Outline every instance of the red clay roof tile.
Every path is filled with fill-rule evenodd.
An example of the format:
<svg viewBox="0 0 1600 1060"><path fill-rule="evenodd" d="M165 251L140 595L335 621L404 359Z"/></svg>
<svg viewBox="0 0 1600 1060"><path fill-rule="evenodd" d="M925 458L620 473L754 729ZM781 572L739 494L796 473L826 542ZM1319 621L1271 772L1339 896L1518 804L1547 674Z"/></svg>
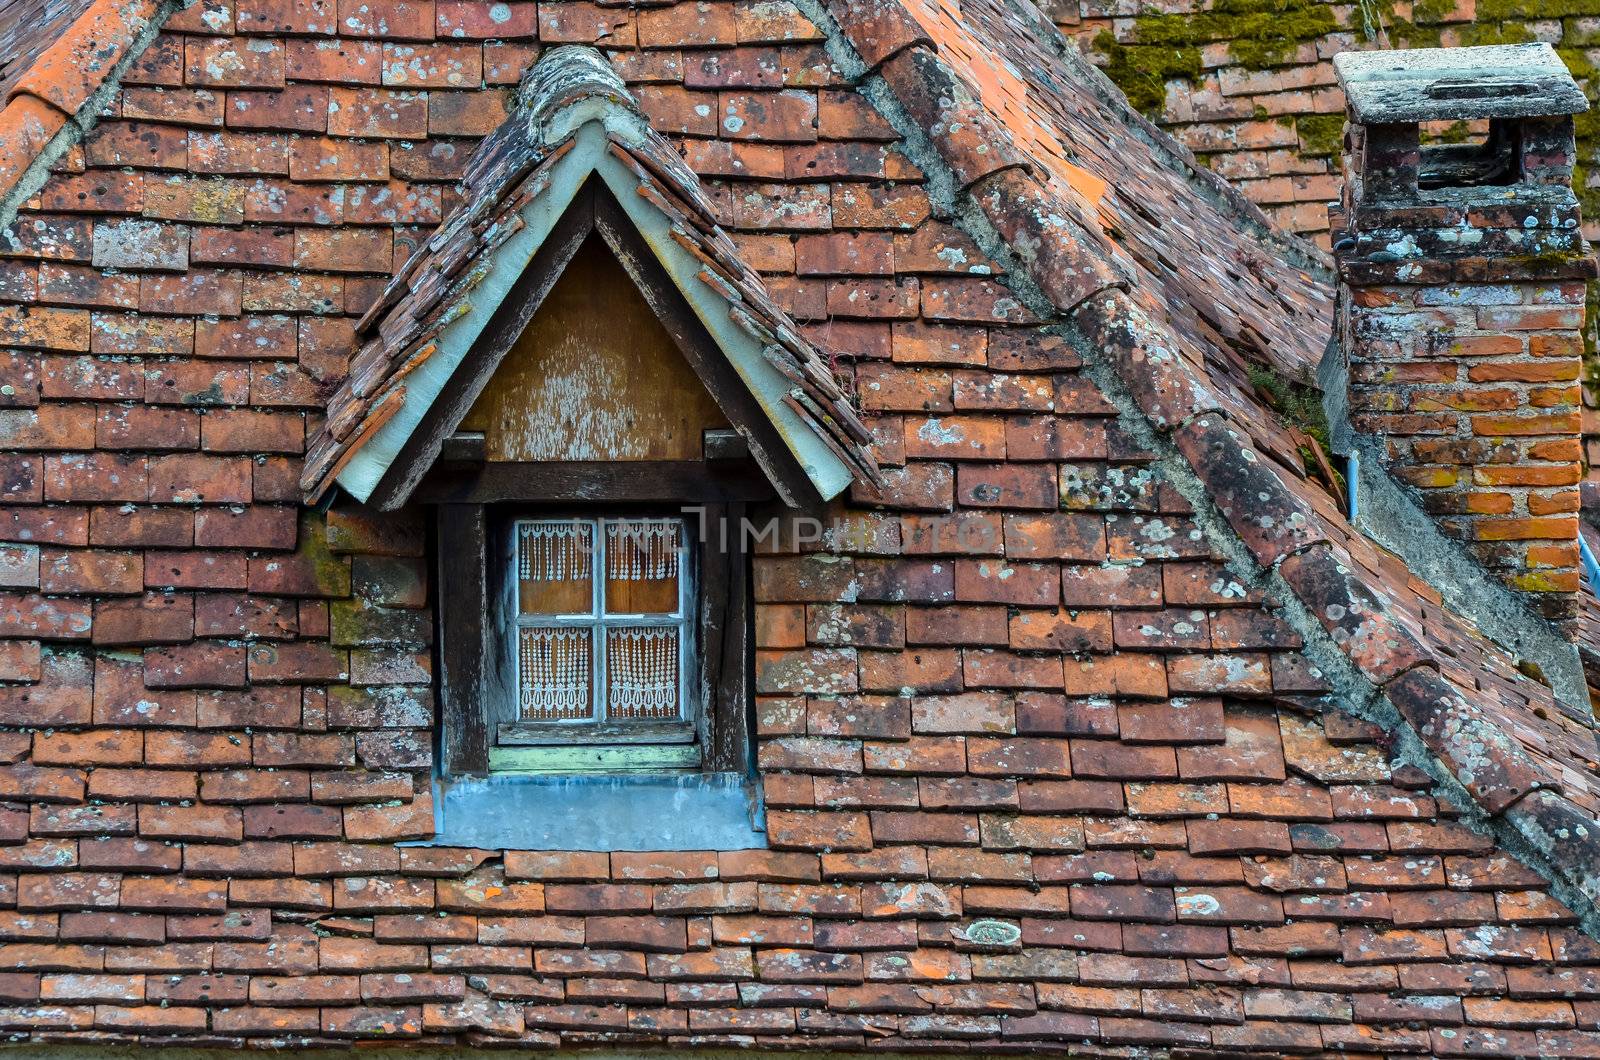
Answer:
<svg viewBox="0 0 1600 1060"><path fill-rule="evenodd" d="M9 4L0 15L0 50L6 65L0 83L7 103L0 113L0 196L9 193L54 134L83 108L156 15L160 6L157 0L94 0L86 4Z"/></svg>
<svg viewBox="0 0 1600 1060"><path fill-rule="evenodd" d="M1181 429L1172 441L1265 574L1278 569L1363 679L1381 691L1393 684L1404 715L1442 769L1457 778L1489 816L1502 815L1549 852L1555 872L1585 894L1600 889L1600 869L1582 846L1600 832L1600 755L1593 718L1556 702L1548 687L1520 673L1506 651L1430 600L1400 563L1352 527L1325 492L1306 480L1294 442L1245 382L1244 367L1264 363L1305 379L1324 351L1332 321L1332 282L1317 251L1266 227L1258 211L1196 166L1176 143L1143 122L1083 59L1053 36L1033 9L999 0L902 0L933 43L906 40L880 71L895 100L925 133L960 191L1000 230L1020 268L1063 317L1082 320L1086 335L1124 376L1132 398L1158 433ZM973 138L966 127L998 119L1031 165L994 172L990 138ZM883 12L857 23L850 0L832 5L845 38L871 51ZM1038 247L1040 240L1073 246L1078 263L1064 285ZM1543 827L1537 814L1511 813L1535 787L1541 813L1586 822L1587 832ZM1016 217L1054 220L1054 229L1034 239L1016 238ZM1457 691L1415 695L1421 681ZM1418 665L1437 667L1441 674L1412 674ZM976 124L967 98L982 104Z"/></svg>

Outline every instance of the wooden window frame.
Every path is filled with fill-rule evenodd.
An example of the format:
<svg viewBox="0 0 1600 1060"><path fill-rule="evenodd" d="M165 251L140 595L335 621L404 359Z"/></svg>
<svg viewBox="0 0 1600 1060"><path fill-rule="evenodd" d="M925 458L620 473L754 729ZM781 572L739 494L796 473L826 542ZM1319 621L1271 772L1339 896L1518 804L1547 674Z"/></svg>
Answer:
<svg viewBox="0 0 1600 1060"><path fill-rule="evenodd" d="M535 753L499 739L499 729L508 705L515 704L513 641L503 623L504 582L513 575L502 559L516 518L574 513L572 508L536 508L523 503L446 503L438 505L435 539L438 577L441 720L440 745L442 767L446 777L495 773L694 772L752 772L751 734L753 730L752 615L748 557L740 531L747 509L744 501L699 503L697 497L656 497L646 502L662 515L664 504L675 503L685 509L694 564L699 574L692 630L695 664L686 674L700 708L695 714L694 746L699 762L658 750L671 744L641 744L641 753L618 751L616 742L604 743L581 738ZM661 482L646 463L632 469L637 492L661 494ZM644 508L611 503L576 512L585 516L646 514Z"/></svg>
<svg viewBox="0 0 1600 1060"><path fill-rule="evenodd" d="M495 534L509 511L646 513L694 508L709 531L695 535L700 579L696 633L700 695L698 768L659 766L651 771L754 774L753 609L745 536L746 512L779 502L791 508L810 507L821 499L774 425L623 209L601 182L591 177L580 190L368 499L383 511L411 501L436 506L440 721L439 760L445 777L493 773L496 745L491 704L511 702L511 666L491 616L498 585L490 562ZM733 427L704 432L702 460L529 462L487 460L483 435L457 433L459 425L583 242L593 233L604 241ZM633 767L591 763L591 768L526 770L530 772L611 772Z"/></svg>
<svg viewBox="0 0 1600 1060"><path fill-rule="evenodd" d="M589 745L697 744L697 730L704 699L696 674L698 656L699 563L689 519L680 514L656 511L626 512L556 513L538 510L507 517L504 534L492 526L495 547L488 555L489 566L503 573L494 624L508 641L508 652L517 653L517 639L524 628L573 628L590 630L590 699L597 720L526 721L515 715L499 718L494 735L499 747ZM540 616L521 611L517 598L518 539L521 525L530 521L570 521L593 525L589 612ZM676 602L672 613L613 613L605 605L610 523L633 518L672 519L682 528ZM644 626L670 626L678 630L677 719L612 721L609 716L609 630ZM515 668L518 698L521 691L520 660Z"/></svg>

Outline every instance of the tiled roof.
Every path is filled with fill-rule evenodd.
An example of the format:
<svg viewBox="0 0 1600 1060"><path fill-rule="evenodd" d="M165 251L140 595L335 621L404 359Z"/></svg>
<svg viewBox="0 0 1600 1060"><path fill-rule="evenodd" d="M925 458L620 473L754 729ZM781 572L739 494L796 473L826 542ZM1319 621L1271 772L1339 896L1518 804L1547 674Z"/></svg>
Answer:
<svg viewBox="0 0 1600 1060"><path fill-rule="evenodd" d="M1264 575L1275 573L1313 614L1362 679L1385 694L1440 767L1465 787L1486 815L1503 818L1546 853L1571 884L1600 899L1600 755L1591 717L1562 709L1546 686L1522 673L1515 659L1447 610L1399 562L1353 528L1327 494L1308 481L1291 435L1242 383L1241 360L1302 372L1319 357L1332 325L1330 283L1302 244L1261 230L1253 209L1196 170L1179 147L1140 119L1094 69L1073 54L1030 5L991 0L836 0L830 6L844 34L927 138L965 198L1003 238L1044 300L1076 325L1087 345L1102 352L1151 428L1169 439Z"/></svg>
<svg viewBox="0 0 1600 1060"><path fill-rule="evenodd" d="M1591 909L1516 843L1476 830L1469 805L1418 768L1357 695L1331 695L1282 588L1239 575L1211 511L1193 511L1178 446L1130 431L1142 417L1174 433L1225 509L1253 503L1231 421L1284 450L1287 432L1240 393L1227 419L1184 402L1219 400L1205 376L1173 374L1162 351L1186 347L1114 289L1044 323L999 281L1014 264L950 225L947 163L884 124L890 101L825 54L829 33L784 0L686 0L673 4L200 1L172 17L89 136L24 208L0 267L0 375L13 406L0 409L0 782L1 1030L36 1044L481 1047L1093 1053L1097 1055L1592 1055L1600 1045L1600 956ZM325 513L297 505L301 456L354 349L353 325L455 204L461 165L503 120L505 93L542 49L573 39L602 46L655 127L698 175L718 217L777 303L851 370L888 482L854 492L825 541L753 556L755 752L772 850L537 851L396 845L434 835L436 597L423 506L380 515L341 499ZM1420 652L1372 620L1333 632L1370 672L1425 686L1433 663L1487 715L1500 710L1555 773L1582 751L1539 687L1349 527L1285 456L1262 483L1311 513L1237 532L1297 585L1372 592ZM1234 225L1232 207L1207 193L1169 203L1173 226ZM1078 241L1026 242L1025 217L1009 216L1015 245L1064 262ZM1544 814L1578 813L1581 783L1571 782ZM1016 166L974 186L1033 189ZM1074 348L1060 334L1076 325L1107 340ZM1485 800L1517 794L1510 782L1479 786ZM1345 549L1355 581L1323 561Z"/></svg>
<svg viewBox="0 0 1600 1060"><path fill-rule="evenodd" d="M0 96L7 95L32 62L62 34L90 5L91 0L8 0L0 5Z"/></svg>
<svg viewBox="0 0 1600 1060"><path fill-rule="evenodd" d="M771 299L759 276L741 259L738 248L717 223L715 211L696 177L664 138L650 129L623 84L595 50L569 46L546 55L527 73L510 116L479 148L462 179L460 206L396 275L357 327L363 343L346 379L329 402L327 423L309 447L301 484L312 497L322 496L348 461L406 404L408 376L438 350L444 329L463 314L473 292L489 274L485 263L526 224L520 214L552 186L552 168L573 146L580 127L612 110L633 120L606 123L610 149L637 177L637 193L668 218L672 238L701 262L701 278L725 299L729 317L760 344L764 357L793 385L784 399L827 447L865 480L875 480L878 466L865 448L871 437L830 372L828 360ZM551 133L566 111L597 100L604 109Z"/></svg>
<svg viewBox="0 0 1600 1060"><path fill-rule="evenodd" d="M0 91L6 103L0 111L0 196L8 194L51 138L82 109L156 15L160 5L154 0L18 0L0 5Z"/></svg>
<svg viewBox="0 0 1600 1060"><path fill-rule="evenodd" d="M1257 208L1223 180L1196 164L1191 153L1138 115L1115 89L1028 4L909 1L905 7L951 65L967 79L990 125L997 123L1048 188L1055 201L1066 206L1072 240L1093 249L1115 277L1138 293L1145 310L1170 323L1215 374L1249 389L1242 368L1247 364L1268 365L1309 382L1331 334L1333 285L1330 264L1314 246L1274 229ZM1000 152L991 152L986 173L1002 165ZM998 45L1003 62L991 61Z"/></svg>

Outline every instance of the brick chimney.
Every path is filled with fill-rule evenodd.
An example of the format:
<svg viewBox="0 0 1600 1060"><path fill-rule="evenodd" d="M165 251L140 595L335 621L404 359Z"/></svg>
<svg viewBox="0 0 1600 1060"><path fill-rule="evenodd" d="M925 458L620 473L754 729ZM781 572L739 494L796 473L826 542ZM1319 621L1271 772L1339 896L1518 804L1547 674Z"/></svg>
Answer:
<svg viewBox="0 0 1600 1060"><path fill-rule="evenodd" d="M1573 115L1588 108L1583 95L1549 44L1345 53L1334 64L1347 98L1344 192L1333 219L1335 250L1342 282L1340 324L1348 370L1350 419L1356 432L1374 439L1391 472L1410 488L1443 529L1554 622L1573 629L1579 588L1580 376L1585 283L1595 272L1571 185L1575 148ZM1481 130L1488 132L1456 143L1421 143L1422 123Z"/></svg>

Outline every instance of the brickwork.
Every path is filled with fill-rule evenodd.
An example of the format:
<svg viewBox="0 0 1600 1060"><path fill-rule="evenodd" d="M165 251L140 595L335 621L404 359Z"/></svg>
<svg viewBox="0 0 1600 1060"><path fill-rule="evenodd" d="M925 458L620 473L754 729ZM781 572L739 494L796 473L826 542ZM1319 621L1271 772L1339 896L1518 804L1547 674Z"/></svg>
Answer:
<svg viewBox="0 0 1600 1060"><path fill-rule="evenodd" d="M1259 205L1283 228L1308 235L1327 248L1327 206L1339 198L1343 101L1330 61L1335 54L1355 49L1445 47L1538 41L1553 43L1591 99L1599 88L1587 49L1594 44L1600 5L1489 0L1338 5L1313 0L1261 3L1250 0L1109 5L1088 0L1053 0L1042 5L1053 21L1099 62L1136 105ZM1580 131L1580 159L1587 174L1600 150L1593 123L1585 121ZM1588 216L1599 217L1588 180L1579 181ZM1459 130L1440 129L1442 135L1455 136Z"/></svg>
<svg viewBox="0 0 1600 1060"><path fill-rule="evenodd" d="M1577 543L1578 482L1582 479L1578 381L1581 363L1585 284L1565 282L1363 288L1355 294L1352 309L1352 418L1357 429L1379 435L1400 479L1421 492L1424 505L1454 535L1468 541L1478 558L1519 590L1555 594L1551 604L1560 618L1572 619L1580 576Z"/></svg>
<svg viewBox="0 0 1600 1060"><path fill-rule="evenodd" d="M1416 176L1421 158L1415 126L1351 127L1343 200L1334 215L1342 276L1350 287L1343 342L1349 358L1351 419L1356 430L1376 437L1398 477L1419 492L1424 508L1512 587L1530 594L1548 616L1573 626L1581 579L1578 541L1579 482L1583 478L1579 382L1585 321L1585 278L1594 273L1568 186L1572 165L1571 123L1565 117L1522 121L1519 134L1528 184L1521 205L1506 205L1498 187L1444 189L1419 197Z"/></svg>
<svg viewBox="0 0 1600 1060"><path fill-rule="evenodd" d="M1425 47L1545 41L1553 44L1591 100L1600 93L1590 50L1596 38L1600 5L1478 2L1357 5L1334 5L1312 0L1270 5L1274 15L1260 16L1261 4L1225 2L1214 4L1156 2L1113 7L1088 0L1049 0L1041 5L1054 22L1086 51L1147 115L1189 148L1206 165L1245 193L1279 225L1330 247L1328 207L1340 197L1344 101L1330 62L1341 51L1379 47ZM1592 116L1579 116L1577 188L1593 239L1600 214L1600 187L1590 178L1600 154L1600 130ZM1600 414L1596 411L1595 366L1584 369L1585 465L1600 466ZM1437 134L1454 137L1459 129L1439 129Z"/></svg>
<svg viewBox="0 0 1600 1060"><path fill-rule="evenodd" d="M1273 603L1236 581L1061 337L1041 331L972 242L932 212L921 172L823 54L820 31L782 0L620 7L371 0L330 5L209 0L174 16L113 99L108 116L16 222L0 288L0 878L0 1031L43 1041L383 1041L805 1045L811 1048L1157 1046L1209 1051L1593 1054L1600 1046L1600 947L1535 873L1493 848L1376 727L1340 712ZM300 511L300 451L351 351L353 321L454 202L451 182L504 111L504 89L552 41L598 42L705 183L741 249L788 311L851 375L889 485L855 490L820 546L763 553L754 566L758 748L771 851L593 854L396 847L432 832L433 634L424 512ZM1018 925L1018 942L997 946L968 931L982 917ZM1430 610L1429 623L1474 658L1464 634ZM1506 686L1516 671L1499 656L1483 680Z"/></svg>

